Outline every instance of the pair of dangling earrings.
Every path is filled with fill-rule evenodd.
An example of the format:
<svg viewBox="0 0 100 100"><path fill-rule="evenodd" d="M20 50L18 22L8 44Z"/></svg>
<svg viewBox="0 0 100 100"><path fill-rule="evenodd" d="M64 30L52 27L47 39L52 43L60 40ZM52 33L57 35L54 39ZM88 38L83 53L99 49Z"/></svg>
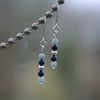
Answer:
<svg viewBox="0 0 100 100"><path fill-rule="evenodd" d="M44 25L43 29L43 33L42 40L40 42L41 52L38 57L39 59L38 64L38 68L39 70L37 74L38 74L38 82L41 86L43 84L44 80L44 73L45 63L45 59L44 48L46 47L47 43L45 39L45 30L46 18L48 18L52 16L54 14L51 12L47 12L46 16L42 17L39 18L39 24L43 24ZM51 56L50 61L51 59L51 64L50 64L52 69L55 69L56 68L58 64L57 63L57 59L58 47L58 43L59 41L57 37L58 33L60 29L58 25L58 11L59 7L57 3L55 7L55 4L53 8L52 6L52 9L55 13L56 11L56 17L55 26L54 24L52 29L53 33L53 38L51 42L52 43L51 46Z"/></svg>
<svg viewBox="0 0 100 100"><path fill-rule="evenodd" d="M58 44L59 40L58 41L57 36L59 31L58 20L58 15L59 5L64 4L65 1L63 0L56 0L58 1L56 5L55 3L52 7L52 10L47 12L46 13L44 17L41 17L39 18L39 22L37 23L33 23L31 28L25 28L23 33L17 33L16 36L8 39L7 42L1 42L0 45L0 49L5 49L8 45L13 44L18 40L20 40L25 36L23 35L27 35L31 33L31 30L35 30L39 28L39 24L44 24L43 30L43 34L42 39L40 42L41 52L39 55L39 59L38 64L39 65L38 68L39 68L38 75L38 82L41 86L43 84L44 80L44 71L45 59L44 48L46 47L47 43L45 39L45 28L46 18L51 18L53 16L53 12L55 14L56 11L56 17L55 24L52 29L53 31L53 36L51 50L51 68L54 69L57 67L57 56L58 50L57 52L58 48Z"/></svg>

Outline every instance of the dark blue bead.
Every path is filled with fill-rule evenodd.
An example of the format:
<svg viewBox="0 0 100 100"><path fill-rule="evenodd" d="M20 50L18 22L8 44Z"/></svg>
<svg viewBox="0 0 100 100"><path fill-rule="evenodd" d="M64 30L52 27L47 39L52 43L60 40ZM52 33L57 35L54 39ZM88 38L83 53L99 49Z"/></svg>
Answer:
<svg viewBox="0 0 100 100"><path fill-rule="evenodd" d="M53 45L52 48L52 50L56 51L58 48L56 45Z"/></svg>
<svg viewBox="0 0 100 100"><path fill-rule="evenodd" d="M38 71L38 76L41 77L45 76L44 75L44 73L42 69L40 69L39 73Z"/></svg>
<svg viewBox="0 0 100 100"><path fill-rule="evenodd" d="M56 61L57 59L55 54L51 57L51 61Z"/></svg>
<svg viewBox="0 0 100 100"><path fill-rule="evenodd" d="M42 59L38 62L40 66L42 66L46 63L42 60L44 59Z"/></svg>

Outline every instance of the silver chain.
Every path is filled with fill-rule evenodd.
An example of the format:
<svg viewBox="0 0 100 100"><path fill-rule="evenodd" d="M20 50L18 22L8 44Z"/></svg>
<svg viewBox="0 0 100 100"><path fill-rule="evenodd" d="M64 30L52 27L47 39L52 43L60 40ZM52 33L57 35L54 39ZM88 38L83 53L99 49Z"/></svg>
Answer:
<svg viewBox="0 0 100 100"><path fill-rule="evenodd" d="M9 45L14 43L18 40L20 40L25 36L23 35L27 35L30 34L32 30L36 30L40 27L38 26L42 23L36 22L38 23L33 23L31 27L28 27L24 29L24 32L20 33L18 33L14 36L16 37L12 37L7 40L7 42L1 42L0 45L0 49L4 49L5 48ZM53 12L57 11L56 25L53 27L53 31L55 36L56 36L60 29L57 22L58 22L58 9L59 5L63 4L64 2L64 0L58 0L58 3L57 3L52 6L52 10L46 12L45 14L45 18L51 18L53 13ZM44 35L42 39L40 42L41 49L42 51L45 47L47 43L44 37Z"/></svg>

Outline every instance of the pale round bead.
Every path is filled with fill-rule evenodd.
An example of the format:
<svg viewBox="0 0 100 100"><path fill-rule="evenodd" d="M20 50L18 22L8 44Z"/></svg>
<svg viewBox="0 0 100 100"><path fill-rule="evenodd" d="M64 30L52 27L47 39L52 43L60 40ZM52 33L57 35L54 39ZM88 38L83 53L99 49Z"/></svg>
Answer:
<svg viewBox="0 0 100 100"><path fill-rule="evenodd" d="M53 51L52 49L51 53L53 54L57 54L59 52L57 51Z"/></svg>
<svg viewBox="0 0 100 100"><path fill-rule="evenodd" d="M44 77L38 77L38 84L41 85L43 84L45 80Z"/></svg>
<svg viewBox="0 0 100 100"><path fill-rule="evenodd" d="M8 41L9 44L15 43L15 38L9 38Z"/></svg>
<svg viewBox="0 0 100 100"><path fill-rule="evenodd" d="M39 55L39 59L45 59L45 54L44 53L40 53Z"/></svg>
<svg viewBox="0 0 100 100"><path fill-rule="evenodd" d="M52 9L55 13L56 10L57 12L59 8L58 4L54 4L53 6L52 4Z"/></svg>
<svg viewBox="0 0 100 100"><path fill-rule="evenodd" d="M40 17L39 20L39 24L44 24L46 21L46 17L44 16L45 17Z"/></svg>
<svg viewBox="0 0 100 100"><path fill-rule="evenodd" d="M36 30L37 29L39 28L39 24L37 23L33 23L32 25L32 29Z"/></svg>
<svg viewBox="0 0 100 100"><path fill-rule="evenodd" d="M16 35L17 39L22 39L23 37L23 33L17 33Z"/></svg>
<svg viewBox="0 0 100 100"><path fill-rule="evenodd" d="M1 48L6 48L7 47L7 43L3 42L1 42L0 45Z"/></svg>
<svg viewBox="0 0 100 100"><path fill-rule="evenodd" d="M46 67L44 66L40 66L39 64L38 68L40 69L44 69Z"/></svg>
<svg viewBox="0 0 100 100"><path fill-rule="evenodd" d="M58 45L59 41L56 37L52 39L52 45Z"/></svg>
<svg viewBox="0 0 100 100"><path fill-rule="evenodd" d="M26 34L27 35L31 33L30 28L29 29L28 27L24 29L24 34Z"/></svg>
<svg viewBox="0 0 100 100"><path fill-rule="evenodd" d="M55 61L56 62L51 62L51 68L54 69L57 67L57 62Z"/></svg>
<svg viewBox="0 0 100 100"><path fill-rule="evenodd" d="M45 15L47 19L48 18L50 18L54 15L53 14L51 11L47 11Z"/></svg>

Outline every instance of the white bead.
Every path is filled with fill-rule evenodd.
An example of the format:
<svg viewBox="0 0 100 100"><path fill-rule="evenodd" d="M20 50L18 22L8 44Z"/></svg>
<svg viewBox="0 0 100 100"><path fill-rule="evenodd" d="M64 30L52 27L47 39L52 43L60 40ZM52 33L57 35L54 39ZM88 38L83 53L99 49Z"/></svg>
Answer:
<svg viewBox="0 0 100 100"><path fill-rule="evenodd" d="M39 19L39 23L42 24L46 22L46 17L44 16L45 17L40 17Z"/></svg>
<svg viewBox="0 0 100 100"><path fill-rule="evenodd" d="M24 29L24 32L28 32L31 33L30 28L28 28L28 27Z"/></svg>
<svg viewBox="0 0 100 100"><path fill-rule="evenodd" d="M5 48L7 47L7 43L3 42L1 42L0 45L0 47Z"/></svg>
<svg viewBox="0 0 100 100"><path fill-rule="evenodd" d="M17 32L16 37L23 37L23 33L18 33Z"/></svg>
<svg viewBox="0 0 100 100"><path fill-rule="evenodd" d="M39 24L37 23L33 23L32 25L32 29L36 30L37 29L39 28Z"/></svg>
<svg viewBox="0 0 100 100"><path fill-rule="evenodd" d="M40 66L39 64L38 68L40 68L44 69L46 67L44 66Z"/></svg>
<svg viewBox="0 0 100 100"><path fill-rule="evenodd" d="M8 41L10 43L14 43L15 42L15 38L9 38Z"/></svg>
<svg viewBox="0 0 100 100"><path fill-rule="evenodd" d="M57 51L53 51L52 49L51 53L53 54L57 54L59 52Z"/></svg>
<svg viewBox="0 0 100 100"><path fill-rule="evenodd" d="M59 7L58 4L54 4L53 6L52 4L52 10L54 11L58 11Z"/></svg>
<svg viewBox="0 0 100 100"><path fill-rule="evenodd" d="M48 18L50 18L54 15L53 14L51 11L47 11L45 15L47 19Z"/></svg>

